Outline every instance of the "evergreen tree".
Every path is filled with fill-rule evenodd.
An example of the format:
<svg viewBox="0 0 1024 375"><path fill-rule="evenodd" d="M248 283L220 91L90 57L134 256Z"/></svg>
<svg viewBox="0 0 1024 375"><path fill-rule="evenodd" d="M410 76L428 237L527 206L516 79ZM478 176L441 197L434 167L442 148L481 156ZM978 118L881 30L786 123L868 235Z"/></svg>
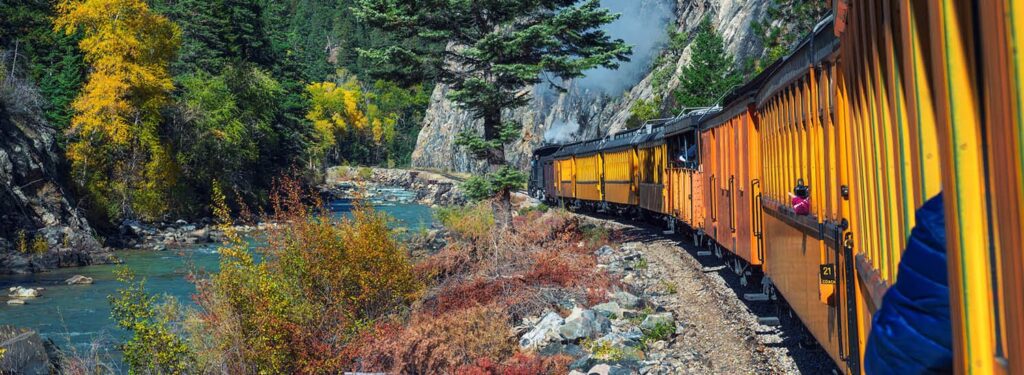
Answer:
<svg viewBox="0 0 1024 375"><path fill-rule="evenodd" d="M243 63L251 63L268 70L276 60L266 31L264 13L264 1L253 0L164 0L157 3L155 10L165 15L181 27L182 33L182 45L179 57L173 65L174 74L184 74L202 71L213 74L218 74L229 65L239 65Z"/></svg>
<svg viewBox="0 0 1024 375"><path fill-rule="evenodd" d="M741 82L742 77L734 72L733 66L734 62L732 57L726 52L723 39L714 29L709 19L705 18L698 27L696 36L691 48L691 61L681 72L679 85L674 92L677 106L684 107L706 107L716 105L723 95Z"/></svg>
<svg viewBox="0 0 1024 375"><path fill-rule="evenodd" d="M70 122L72 114L71 104L84 81L85 64L81 54L75 47L81 37L76 33L69 35L53 30L53 22L54 11L49 1L43 0L6 0L0 8L0 49L6 49L11 55L11 59L2 63L7 64L16 64L15 69L23 68L38 86L45 101L43 109L48 120L58 128L66 128Z"/></svg>
<svg viewBox="0 0 1024 375"><path fill-rule="evenodd" d="M582 76L584 71L600 66L616 68L618 61L627 60L631 50L622 40L612 40L600 27L618 18L600 6L598 0L554 0L430 1L358 0L356 12L363 20L400 39L422 38L449 46L441 53L412 46L399 45L368 50L365 55L382 65L398 67L399 76L421 71L424 66L440 68L440 81L453 87L449 98L460 104L483 122L483 136L473 132L460 134L459 143L490 165L487 177L474 179L471 187L482 195L495 195L495 215L500 228L506 229L511 220L510 192L525 183L525 175L507 164L503 146L520 136L521 125L503 120L502 111L526 105L529 100L528 88L542 82L542 75L566 80Z"/></svg>

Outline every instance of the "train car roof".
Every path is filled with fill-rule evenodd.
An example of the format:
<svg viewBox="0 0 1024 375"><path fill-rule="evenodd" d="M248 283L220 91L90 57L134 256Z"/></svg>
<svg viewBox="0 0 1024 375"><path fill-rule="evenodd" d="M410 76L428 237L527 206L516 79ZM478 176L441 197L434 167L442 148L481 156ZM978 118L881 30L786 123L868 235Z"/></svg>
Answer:
<svg viewBox="0 0 1024 375"><path fill-rule="evenodd" d="M700 129L703 122L707 119L715 116L722 111L718 106L694 111L678 117L666 124L663 136L668 137L696 129Z"/></svg>
<svg viewBox="0 0 1024 375"><path fill-rule="evenodd" d="M603 141L602 137L581 142L579 146L574 150L574 155L580 156L584 156L596 153L600 151Z"/></svg>
<svg viewBox="0 0 1024 375"><path fill-rule="evenodd" d="M651 139L656 137L661 133L663 137L663 130L666 125L657 125L651 124L649 132L646 125L620 132L605 138L600 149L603 152L609 152L631 147L646 142Z"/></svg>
<svg viewBox="0 0 1024 375"><path fill-rule="evenodd" d="M533 156L542 158L550 156L554 154L560 150L563 145L557 144L547 144L541 146L533 151Z"/></svg>
<svg viewBox="0 0 1024 375"><path fill-rule="evenodd" d="M772 66L776 66L770 72L766 70L763 74L768 73L764 85L757 95L756 103L759 108L777 93L787 87L791 82L804 76L809 68L819 64L838 49L839 41L833 32L834 16L830 14L815 26L811 34L804 38L794 51Z"/></svg>
<svg viewBox="0 0 1024 375"><path fill-rule="evenodd" d="M561 157L574 155L574 151L584 142L582 141L575 142L561 145L557 152L555 152L552 156L556 158L560 158Z"/></svg>

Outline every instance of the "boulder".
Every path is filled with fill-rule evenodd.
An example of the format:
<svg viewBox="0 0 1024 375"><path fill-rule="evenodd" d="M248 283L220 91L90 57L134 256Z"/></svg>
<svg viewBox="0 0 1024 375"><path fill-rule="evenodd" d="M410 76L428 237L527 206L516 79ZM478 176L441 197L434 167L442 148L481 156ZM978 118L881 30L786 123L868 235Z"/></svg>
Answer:
<svg viewBox="0 0 1024 375"><path fill-rule="evenodd" d="M617 302L612 301L596 305L592 307L593 310L602 315L606 317L623 317L624 310L620 306Z"/></svg>
<svg viewBox="0 0 1024 375"><path fill-rule="evenodd" d="M565 320L555 312L548 312L534 327L534 328L522 336L519 343L521 348L526 349L536 349L542 347L553 339L559 338L559 328Z"/></svg>
<svg viewBox="0 0 1024 375"><path fill-rule="evenodd" d="M586 375L626 375L634 373L630 369L621 366L605 364L598 364L589 369Z"/></svg>
<svg viewBox="0 0 1024 375"><path fill-rule="evenodd" d="M573 309L569 317L565 318L564 323L559 329L561 336L567 340L573 341L585 338L595 338L600 336L609 331L612 323L604 316L596 313L592 310L585 310L577 307Z"/></svg>
<svg viewBox="0 0 1024 375"><path fill-rule="evenodd" d="M581 370L585 371L590 368L594 366L598 361L592 356L588 354L581 357L570 363L569 368L571 370Z"/></svg>
<svg viewBox="0 0 1024 375"><path fill-rule="evenodd" d="M595 255L600 256L604 256L609 255L613 253L613 248L607 245L604 245L595 251Z"/></svg>
<svg viewBox="0 0 1024 375"><path fill-rule="evenodd" d="M623 308L630 309L634 309L640 306L640 298L630 293L624 291L620 291L613 294L612 300L616 302Z"/></svg>
<svg viewBox="0 0 1024 375"><path fill-rule="evenodd" d="M671 312L666 312L664 313L657 313L648 315L642 322L640 326L644 331L654 329L657 325L667 325L674 328L674 320Z"/></svg>
<svg viewBox="0 0 1024 375"><path fill-rule="evenodd" d="M76 275L64 281L68 285L80 285L93 284L93 278L87 277L80 275Z"/></svg>
<svg viewBox="0 0 1024 375"><path fill-rule="evenodd" d="M47 354L46 345L36 331L16 328L11 326L0 326L0 343L6 351L5 355L0 358L0 374L52 374L51 362Z"/></svg>
<svg viewBox="0 0 1024 375"><path fill-rule="evenodd" d="M17 287L13 287L9 289L9 297L16 298L34 298L39 296L39 292L37 289L29 288Z"/></svg>

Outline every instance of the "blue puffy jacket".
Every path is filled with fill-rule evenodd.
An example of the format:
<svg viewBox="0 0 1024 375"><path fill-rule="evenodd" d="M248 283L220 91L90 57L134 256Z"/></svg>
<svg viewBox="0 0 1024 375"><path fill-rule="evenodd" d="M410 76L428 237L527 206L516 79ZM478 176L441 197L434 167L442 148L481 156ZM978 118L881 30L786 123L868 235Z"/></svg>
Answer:
<svg viewBox="0 0 1024 375"><path fill-rule="evenodd" d="M864 358L866 374L902 374L951 373L953 360L951 351L952 335L946 255L946 241L942 193L925 203L916 213L917 222L911 233L907 246L901 260L897 279L884 296L881 307L874 316Z"/></svg>

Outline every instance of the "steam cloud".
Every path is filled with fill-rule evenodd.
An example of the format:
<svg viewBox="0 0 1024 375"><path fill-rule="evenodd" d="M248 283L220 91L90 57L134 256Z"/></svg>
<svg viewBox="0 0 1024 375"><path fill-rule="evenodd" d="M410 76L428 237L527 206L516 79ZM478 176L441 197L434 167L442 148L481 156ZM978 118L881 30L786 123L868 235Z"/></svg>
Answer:
<svg viewBox="0 0 1024 375"><path fill-rule="evenodd" d="M568 143L574 139L574 134L581 128L577 120L556 120L544 134L545 143L553 143L557 144Z"/></svg>
<svg viewBox="0 0 1024 375"><path fill-rule="evenodd" d="M652 62L667 42L667 27L675 18L675 0L601 0L601 5L612 12L621 14L620 18L603 28L614 39L622 39L633 48L631 61L622 63L618 69L599 68L584 72L586 76L578 81L579 88L597 90L609 96L617 96L639 82L649 72Z"/></svg>
<svg viewBox="0 0 1024 375"><path fill-rule="evenodd" d="M616 21L604 27L612 39L622 39L633 48L630 61L621 63L617 69L598 68L585 72L585 77L579 79L574 82L575 89L588 90L615 98L640 82L651 69L652 63L667 42L667 28L675 19L675 0L601 0L601 6L621 15ZM574 141L580 129L580 125L577 119L556 120L544 134L545 143L568 143ZM536 93L549 102L556 100L559 93L550 89L549 85L543 83L538 85ZM545 77L557 82L557 78Z"/></svg>

